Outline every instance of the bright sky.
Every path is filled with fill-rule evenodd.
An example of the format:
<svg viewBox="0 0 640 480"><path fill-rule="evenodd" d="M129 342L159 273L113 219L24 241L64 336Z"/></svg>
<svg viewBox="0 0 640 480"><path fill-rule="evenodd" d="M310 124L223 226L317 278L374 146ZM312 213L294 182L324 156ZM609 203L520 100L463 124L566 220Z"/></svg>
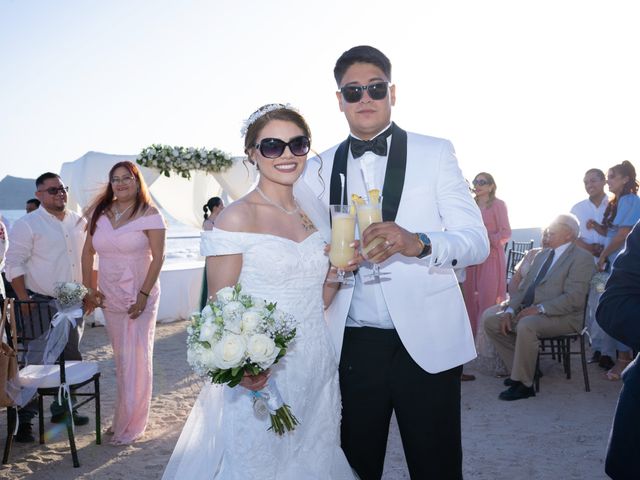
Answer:
<svg viewBox="0 0 640 480"><path fill-rule="evenodd" d="M46 170L59 171L61 163L74 160L90 150L133 155L151 143L215 147L237 154L243 152L239 129L243 119L262 104L275 101L295 104L311 124L314 148L319 152L347 137L347 124L337 107L332 69L339 54L357 44L374 44L390 57L398 96L393 119L406 130L448 138L454 143L465 176L470 180L480 171L492 172L498 185L498 196L507 202L513 227L540 226L585 196L581 181L585 170L594 166L605 170L627 158L640 167L640 75L637 64L640 35L634 1L553 0L523 1L513 0L369 1L231 0L0 0L0 175L34 177Z"/></svg>

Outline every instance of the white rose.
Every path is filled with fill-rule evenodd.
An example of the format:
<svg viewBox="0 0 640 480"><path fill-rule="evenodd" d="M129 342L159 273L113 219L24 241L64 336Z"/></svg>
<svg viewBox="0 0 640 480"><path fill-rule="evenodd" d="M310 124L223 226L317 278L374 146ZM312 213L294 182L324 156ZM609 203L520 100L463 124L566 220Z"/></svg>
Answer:
<svg viewBox="0 0 640 480"><path fill-rule="evenodd" d="M218 369L216 361L216 357L214 353L213 349L206 348L202 348L200 355L200 363L209 370L214 370L214 371Z"/></svg>
<svg viewBox="0 0 640 480"><path fill-rule="evenodd" d="M247 353L253 363L257 363L261 368L265 369L271 366L275 360L279 352L279 350L272 339L268 336L263 334L255 334L250 337L247 344Z"/></svg>
<svg viewBox="0 0 640 480"><path fill-rule="evenodd" d="M246 342L245 338L242 336L230 333L223 336L217 344L212 348L213 360L216 367L220 369L225 369L234 368L240 366L245 361Z"/></svg>
<svg viewBox="0 0 640 480"><path fill-rule="evenodd" d="M216 295L219 301L224 302L228 302L232 300L233 294L234 291L232 287L224 287L216 293Z"/></svg>
<svg viewBox="0 0 640 480"><path fill-rule="evenodd" d="M207 304L203 309L201 313L201 318L206 319L214 317L214 313L213 310L210 305Z"/></svg>
<svg viewBox="0 0 640 480"><path fill-rule="evenodd" d="M246 334L255 332L257 328L262 321L262 317L259 310L251 309L245 312L242 316L241 325L241 329L242 333Z"/></svg>
<svg viewBox="0 0 640 480"><path fill-rule="evenodd" d="M200 331L199 340L203 342L208 342L212 345L215 341L215 337L218 329L216 325L212 321L208 321L201 324Z"/></svg>

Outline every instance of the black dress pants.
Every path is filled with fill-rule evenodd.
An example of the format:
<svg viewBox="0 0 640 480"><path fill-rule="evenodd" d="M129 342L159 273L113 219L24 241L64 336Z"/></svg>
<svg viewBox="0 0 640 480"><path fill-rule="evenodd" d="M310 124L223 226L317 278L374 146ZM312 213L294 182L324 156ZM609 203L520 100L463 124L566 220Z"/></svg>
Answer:
<svg viewBox="0 0 640 480"><path fill-rule="evenodd" d="M340 382L343 408L342 413L341 443L348 460L362 480L378 480L382 477L391 414L395 411L411 478L415 480L438 479L436 480L462 479L461 421L460 416L460 379L462 365L436 374L428 373L415 363L404 347L396 331L365 327L361 328L346 327L340 363Z"/></svg>

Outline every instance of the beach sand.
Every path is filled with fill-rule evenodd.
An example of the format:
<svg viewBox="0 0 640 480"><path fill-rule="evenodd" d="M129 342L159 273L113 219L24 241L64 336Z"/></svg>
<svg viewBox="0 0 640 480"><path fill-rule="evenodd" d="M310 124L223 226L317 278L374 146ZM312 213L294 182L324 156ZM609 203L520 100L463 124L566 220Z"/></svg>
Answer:
<svg viewBox="0 0 640 480"><path fill-rule="evenodd" d="M611 422L621 383L604 380L601 368L589 364L591 392L585 392L577 355L573 361L573 376L571 380L565 379L560 364L546 357L542 364L541 392L536 397L513 402L504 402L497 399L498 392L503 391L502 380L480 372L473 364L465 366L465 373L476 373L477 381L462 383L462 417L465 479L604 479L604 456ZM143 439L134 445L114 447L108 444L109 436L103 434L103 445L95 445L94 423L75 428L81 467L73 468L65 429L51 423L46 413L47 440L46 445L14 443L9 465L0 467L0 479L160 479L202 382L190 372L185 356L186 321L157 325L154 358L154 387L149 426ZM112 352L104 327L87 327L81 345L85 359L99 361L101 371L102 425L103 431L110 425L114 409L115 391L114 366ZM391 431L383 478L393 480L409 478L397 429L393 421ZM6 415L0 415L0 437L3 447L6 436ZM82 413L91 415L92 409L90 404L82 409Z"/></svg>

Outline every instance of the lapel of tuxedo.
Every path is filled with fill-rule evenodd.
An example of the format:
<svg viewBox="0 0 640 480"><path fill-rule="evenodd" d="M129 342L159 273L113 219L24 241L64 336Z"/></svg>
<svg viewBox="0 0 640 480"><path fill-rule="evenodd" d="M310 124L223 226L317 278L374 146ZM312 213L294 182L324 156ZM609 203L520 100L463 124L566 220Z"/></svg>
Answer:
<svg viewBox="0 0 640 480"><path fill-rule="evenodd" d="M407 154L407 133L393 122L391 144L387 162L384 185L382 191L383 199L382 212L384 221L395 221L402 193L405 177ZM350 136L339 145L334 155L330 184L330 205L340 204L341 186L340 173L344 174L345 182L344 197L342 201L345 205L349 203L347 191L346 175Z"/></svg>
<svg viewBox="0 0 640 480"><path fill-rule="evenodd" d="M395 221L404 185L407 157L407 133L394 123L393 124L391 144L387 162L384 185L382 193L383 197L382 213L383 221Z"/></svg>
<svg viewBox="0 0 640 480"><path fill-rule="evenodd" d="M350 140L350 135L346 140L341 143L335 151L330 182L330 205L338 205L342 204L347 205L349 204L348 198L347 179L346 173L348 153ZM345 181L344 198L340 199L342 187L340 177L341 172L344 176Z"/></svg>

